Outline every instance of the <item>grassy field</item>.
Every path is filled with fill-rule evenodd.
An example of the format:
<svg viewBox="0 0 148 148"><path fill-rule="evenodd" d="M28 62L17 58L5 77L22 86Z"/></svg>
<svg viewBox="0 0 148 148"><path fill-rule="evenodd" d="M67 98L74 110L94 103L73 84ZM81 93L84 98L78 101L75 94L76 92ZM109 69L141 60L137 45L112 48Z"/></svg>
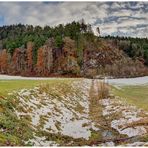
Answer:
<svg viewBox="0 0 148 148"><path fill-rule="evenodd" d="M118 89L114 87L113 86L112 90L114 94L121 97L127 101L129 103L133 105L135 105L139 108L141 108L147 111L148 111L148 106L147 108L148 100L148 85L137 85L135 86L122 86L121 89Z"/></svg>
<svg viewBox="0 0 148 148"><path fill-rule="evenodd" d="M105 89L105 85L94 80L65 78L59 78L61 79L39 80L0 80L0 114L1 112L0 121L0 125L1 129L0 136L0 146L31 146L35 145L32 140L38 142L38 138L42 138L45 140L40 140L39 144L41 141L45 143L51 141L55 142L61 146L75 146L94 145L97 141L112 137L125 137L125 135L120 134L114 129L110 126L110 122L121 118L122 114L122 110L125 112L126 103L122 107L122 101L119 105L117 98L111 101L105 98L109 98L107 94L107 89ZM126 99L130 104L135 105L148 111L147 107L148 99L147 100L148 92L148 86L125 86L120 90L112 86L112 90L114 94ZM131 115L136 112L127 107L127 111L131 111ZM11 93L14 89L16 91L9 95L7 95L9 91ZM36 86L40 86L38 88L30 89ZM109 106L112 110L107 110ZM105 132L110 133L108 136ZM85 133L85 135L81 135L81 133ZM88 140L84 138L88 136ZM24 88L25 90L18 91ZM114 110L115 106L118 109ZM70 122L70 128L68 127ZM76 130L70 130L72 129L78 129ZM97 132L99 128L100 132ZM99 144L103 142L99 142Z"/></svg>
<svg viewBox="0 0 148 148"><path fill-rule="evenodd" d="M148 102L148 85L138 85L136 86L124 86L120 87L123 89L118 89L114 87L112 87L112 90L114 94L123 98L129 103L135 105L140 108L142 108L146 110L148 110L147 106ZM47 83L51 85L57 84L58 82L74 80L75 79L52 79L50 80L0 80L0 96L5 96L10 92L14 90L17 90L25 88L31 88L39 85L45 83Z"/></svg>
<svg viewBox="0 0 148 148"><path fill-rule="evenodd" d="M5 96L9 93L7 92L10 92L14 90L17 90L25 88L27 89L30 88L46 83L52 84L51 85L59 82L72 80L74 79L51 79L49 80L0 80L0 95Z"/></svg>
<svg viewBox="0 0 148 148"><path fill-rule="evenodd" d="M29 119L24 118L19 119L16 115L13 109L18 107L18 100L15 95L8 96L7 94L12 92L14 90L19 90L24 88L27 89L32 88L36 86L40 86L41 88L41 85L46 84L48 87L52 89L52 88L59 87L59 90L62 86L66 86L63 88L65 91L69 89L68 84L69 84L75 79L64 79L63 78L61 79L40 80L1 80L0 83L0 126L4 132L0 132L0 146L13 146L15 145L20 146L24 145L23 139L24 140L26 141L33 137L33 130L30 124ZM54 91L49 91L50 93L54 94ZM30 145L28 142L26 145Z"/></svg>

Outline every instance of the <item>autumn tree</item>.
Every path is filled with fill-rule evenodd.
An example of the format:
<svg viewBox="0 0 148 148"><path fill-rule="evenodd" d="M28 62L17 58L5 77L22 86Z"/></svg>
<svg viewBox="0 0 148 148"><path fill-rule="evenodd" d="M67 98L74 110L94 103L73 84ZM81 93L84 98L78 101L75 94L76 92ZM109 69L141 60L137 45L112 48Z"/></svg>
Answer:
<svg viewBox="0 0 148 148"><path fill-rule="evenodd" d="M6 74L8 70L8 54L6 50L7 49L5 49L1 51L1 55L0 58L1 56L0 61L1 65L0 63L1 70L1 74L2 73Z"/></svg>
<svg viewBox="0 0 148 148"><path fill-rule="evenodd" d="M17 73L19 69L19 52L20 52L19 48L16 48L14 51L11 62L12 67L11 65L12 73Z"/></svg>
<svg viewBox="0 0 148 148"><path fill-rule="evenodd" d="M65 37L63 41L64 41L64 48L63 46L64 55L62 66L65 73L79 74L80 69L78 68L80 68L77 61L76 50L75 41L69 38L70 37Z"/></svg>
<svg viewBox="0 0 148 148"><path fill-rule="evenodd" d="M2 59L2 51L0 51L0 73L1 71Z"/></svg>
<svg viewBox="0 0 148 148"><path fill-rule="evenodd" d="M38 74L43 75L44 73L44 67L45 69L44 62L44 55L43 48L39 48L37 54L37 65L36 63L37 72Z"/></svg>
<svg viewBox="0 0 148 148"><path fill-rule="evenodd" d="M34 71L33 70L33 43L32 42L28 42L27 45L27 70L30 72Z"/></svg>

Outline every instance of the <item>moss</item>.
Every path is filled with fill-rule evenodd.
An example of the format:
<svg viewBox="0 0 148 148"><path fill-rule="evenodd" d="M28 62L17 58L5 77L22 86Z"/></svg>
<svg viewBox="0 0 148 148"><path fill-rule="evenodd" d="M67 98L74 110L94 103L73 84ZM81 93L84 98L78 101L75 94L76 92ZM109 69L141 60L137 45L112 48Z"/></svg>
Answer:
<svg viewBox="0 0 148 148"><path fill-rule="evenodd" d="M98 140L98 141L103 139L101 132L97 131L95 131L91 129L91 135L89 139L89 141L91 141Z"/></svg>
<svg viewBox="0 0 148 148"><path fill-rule="evenodd" d="M10 146L20 145L20 139L15 136L11 135L7 133L5 134L0 134L0 142L1 146L7 146L5 145Z"/></svg>
<svg viewBox="0 0 148 148"><path fill-rule="evenodd" d="M32 130L28 123L28 120L23 119L25 118L19 120L15 114L14 111L13 99L10 98L12 97L7 97L7 99L5 100L0 100L0 104L3 105L4 111L2 115L1 113L0 120L0 127L6 132L4 132L0 134L1 140L2 145L8 145L6 144L15 145L24 145L24 140L28 140L31 136L32 138Z"/></svg>
<svg viewBox="0 0 148 148"><path fill-rule="evenodd" d="M144 142L148 142L148 134L145 135L141 137L140 136L140 140Z"/></svg>
<svg viewBox="0 0 148 148"><path fill-rule="evenodd" d="M30 123L32 120L32 118L28 115L22 115L21 118L25 120L27 120L25 121Z"/></svg>

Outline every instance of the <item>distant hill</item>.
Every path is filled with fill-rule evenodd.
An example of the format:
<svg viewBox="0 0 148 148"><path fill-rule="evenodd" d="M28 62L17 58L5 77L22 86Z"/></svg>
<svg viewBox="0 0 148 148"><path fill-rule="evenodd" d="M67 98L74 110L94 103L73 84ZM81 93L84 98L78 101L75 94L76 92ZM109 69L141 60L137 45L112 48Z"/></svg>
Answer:
<svg viewBox="0 0 148 148"><path fill-rule="evenodd" d="M46 26L44 27L28 25L24 25L20 24L0 27L0 73L5 74L15 75L36 76L77 76L94 77L98 76L100 77L104 76L119 77L130 77L143 76L148 74L148 39L146 38L116 37L107 36L107 37L96 36L93 32L90 24L86 24L83 20L80 22L74 22L63 25L61 24L55 27ZM98 34L100 33L99 27L97 28Z"/></svg>

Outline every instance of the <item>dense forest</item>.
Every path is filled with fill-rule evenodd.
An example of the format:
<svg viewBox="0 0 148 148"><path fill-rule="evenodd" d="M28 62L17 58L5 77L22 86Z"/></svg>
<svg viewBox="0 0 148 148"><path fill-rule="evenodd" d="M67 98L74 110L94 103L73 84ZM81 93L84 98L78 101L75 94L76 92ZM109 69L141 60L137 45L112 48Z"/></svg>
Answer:
<svg viewBox="0 0 148 148"><path fill-rule="evenodd" d="M129 77L148 75L148 38L115 37L108 36L104 37L100 36L100 31L98 26L97 30L98 36L93 33L91 25L84 22L84 19L79 22L75 22L69 23L65 25L60 24L60 25L54 27L46 26L44 27L28 25L24 25L20 24L0 27L0 73L3 74L19 75L32 76L60 76L64 75L69 76L87 76L91 77L96 76Z"/></svg>

